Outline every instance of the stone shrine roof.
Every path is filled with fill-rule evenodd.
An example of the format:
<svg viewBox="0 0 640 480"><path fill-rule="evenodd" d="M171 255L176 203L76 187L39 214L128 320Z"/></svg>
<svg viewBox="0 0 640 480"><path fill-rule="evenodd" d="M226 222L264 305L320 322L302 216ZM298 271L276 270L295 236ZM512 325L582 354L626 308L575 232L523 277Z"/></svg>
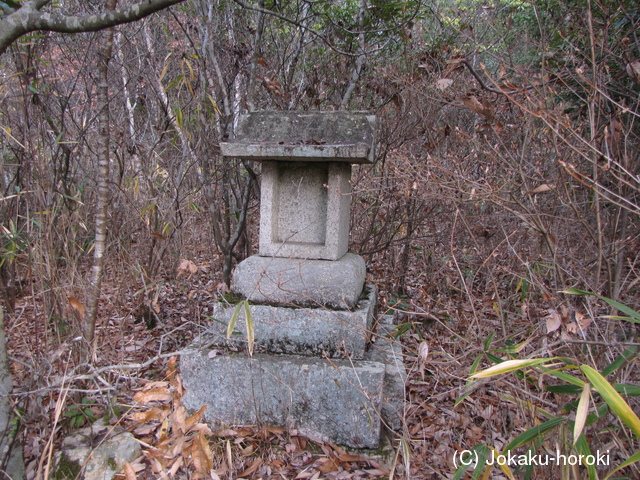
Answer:
<svg viewBox="0 0 640 480"><path fill-rule="evenodd" d="M223 156L241 158L251 160L301 161L364 163L373 163L375 158L375 116L364 112L321 112L266 111L249 113L240 117L235 140L220 143Z"/></svg>

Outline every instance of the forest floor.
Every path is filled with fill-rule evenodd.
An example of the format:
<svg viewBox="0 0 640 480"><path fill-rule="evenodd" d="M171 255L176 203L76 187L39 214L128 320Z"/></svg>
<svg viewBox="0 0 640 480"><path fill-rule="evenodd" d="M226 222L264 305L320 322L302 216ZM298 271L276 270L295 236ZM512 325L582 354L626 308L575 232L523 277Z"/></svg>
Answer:
<svg viewBox="0 0 640 480"><path fill-rule="evenodd" d="M490 366L485 353L504 356L504 346L514 346L522 358L560 355L578 357L587 347L566 318L558 330L548 333L551 308L560 302L555 298L541 298L539 304L521 303L502 318L491 295L439 297L429 295L422 283L408 282L406 296L391 303L383 287L380 314L394 312L401 329L407 372L405 422L404 430L394 435L385 457L368 452L347 451L336 445L323 443L275 426L251 425L213 431L201 422L202 411L189 417L181 403L183 391L179 375L179 351L210 323L211 304L226 289L215 277L209 253L201 250L189 259L199 268L190 274L167 268L159 282L149 287L152 312L139 312L136 288L125 284L115 267L107 273L97 333L97 358L92 366L78 364L75 345L62 326L46 324L39 294L22 296L6 323L9 353L19 407L23 412L23 444L29 479L41 478L50 456L71 431L101 418L130 430L143 446L143 455L128 467L126 479L178 478L317 479L362 479L395 478L430 479L452 478L455 473L454 454L483 443L498 450L541 419L540 411L561 412L559 399L511 375L467 385L470 371ZM624 451L608 431L600 430L599 448L616 447L622 459ZM535 478L560 478L560 468L536 470ZM561 434L547 439L541 448L551 451L564 442ZM577 318L570 305L565 305L563 316ZM508 478L495 466L491 479ZM151 330L141 318L158 321ZM464 391L470 395L456 406L456 401ZM637 372L625 381L637 382Z"/></svg>

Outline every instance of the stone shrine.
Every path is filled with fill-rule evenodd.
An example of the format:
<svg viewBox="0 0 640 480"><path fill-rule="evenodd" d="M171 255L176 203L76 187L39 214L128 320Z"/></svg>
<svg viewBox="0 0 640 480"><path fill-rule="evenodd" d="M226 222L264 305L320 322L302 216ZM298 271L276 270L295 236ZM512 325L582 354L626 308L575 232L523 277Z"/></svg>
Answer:
<svg viewBox="0 0 640 480"><path fill-rule="evenodd" d="M357 112L256 112L240 117L235 140L220 145L223 156L262 162L259 253L238 264L233 273L232 290L240 299L243 308L224 299L213 306L214 325L194 342L198 353L182 356L181 370L186 390L185 405L194 410L207 405L205 417L211 424L226 425L263 423L293 428L314 438L358 448L378 448L382 427L401 428L405 375L400 346L389 335L393 327L391 316L377 318L375 286L365 284L365 261L359 256L348 252L351 164L375 162L375 116ZM235 334L227 338L227 326L233 319ZM246 348L252 336L253 354Z"/></svg>

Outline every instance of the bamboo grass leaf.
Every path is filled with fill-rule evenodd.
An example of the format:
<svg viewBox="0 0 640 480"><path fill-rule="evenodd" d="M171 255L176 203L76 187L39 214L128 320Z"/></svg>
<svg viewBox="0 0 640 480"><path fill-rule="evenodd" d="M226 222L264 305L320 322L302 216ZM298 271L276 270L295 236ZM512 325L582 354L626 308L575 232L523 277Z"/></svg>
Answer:
<svg viewBox="0 0 640 480"><path fill-rule="evenodd" d="M623 468L640 461L640 451L637 451L630 457L625 461L619 465L606 476L604 480L608 480L615 473Z"/></svg>
<svg viewBox="0 0 640 480"><path fill-rule="evenodd" d="M543 434L559 425L568 421L566 418L556 417L556 418L545 422L537 426L527 430L519 435L506 446L503 451L503 454L509 451L532 441L539 437L543 437Z"/></svg>
<svg viewBox="0 0 640 480"><path fill-rule="evenodd" d="M601 373L605 377L606 377L618 369L628 361L634 355L638 348L637 346L632 346L626 350L610 364L603 369Z"/></svg>
<svg viewBox="0 0 640 480"><path fill-rule="evenodd" d="M588 413L590 400L590 384L586 383L584 387L577 407L573 433L574 443L575 444L581 436L585 425Z"/></svg>
<svg viewBox="0 0 640 480"><path fill-rule="evenodd" d="M237 304L233 314L228 324L227 331L227 338L229 339L231 336L235 327L238 318L243 305L242 302L238 304Z"/></svg>
<svg viewBox="0 0 640 480"><path fill-rule="evenodd" d="M249 303L246 299L243 303L244 303L244 308L246 325L248 346L248 351L250 356L252 356L253 352L254 345L255 339L254 324L252 315Z"/></svg>
<svg viewBox="0 0 640 480"><path fill-rule="evenodd" d="M562 293L578 295L594 296L604 301L615 308L629 316L630 317L614 317L621 320L629 321L633 323L640 323L640 313L621 303L609 298L593 293L577 289L571 288L560 292Z"/></svg>
<svg viewBox="0 0 640 480"><path fill-rule="evenodd" d="M531 366L538 365L554 359L552 358L538 358L534 359L524 359L508 360L476 373L471 376L471 378L485 378L503 374Z"/></svg>
<svg viewBox="0 0 640 480"><path fill-rule="evenodd" d="M575 442L575 446L578 453L587 457L593 454L592 453L589 444L583 434ZM595 465L587 463L586 466L589 480L597 480L598 478L596 470Z"/></svg>
<svg viewBox="0 0 640 480"><path fill-rule="evenodd" d="M640 420L637 416L616 390L601 374L591 367L583 364L580 368L592 384L594 388L598 391L615 415L633 431L636 437L640 437Z"/></svg>

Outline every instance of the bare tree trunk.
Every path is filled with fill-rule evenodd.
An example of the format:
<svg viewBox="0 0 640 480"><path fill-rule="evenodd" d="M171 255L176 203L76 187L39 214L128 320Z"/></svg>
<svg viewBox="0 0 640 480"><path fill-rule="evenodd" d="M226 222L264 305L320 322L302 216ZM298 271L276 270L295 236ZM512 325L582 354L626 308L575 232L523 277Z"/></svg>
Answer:
<svg viewBox="0 0 640 480"><path fill-rule="evenodd" d="M235 248L241 245L246 236L245 227L252 187L257 178L249 164L243 164L249 175L243 179L232 165L225 161L213 168L205 163L203 157L201 172L204 196L208 204L215 243L219 248L223 258L223 281L230 286L233 261L245 256L234 253ZM257 20L258 26L253 39L252 51L245 91L243 77L240 73L234 75L232 82L226 79L218 58L209 38L214 32L213 25L214 17L211 3L203 2L200 3L202 13L206 17L202 43L204 52L202 56L210 62L214 69L222 101L223 113L219 129L222 139L233 138L235 124L246 103L251 112L254 108L256 64L260 54L264 28L264 15L261 11ZM235 25L233 11L228 4L225 21L226 34L230 44L236 45ZM213 172L218 167L221 176L220 180L212 178Z"/></svg>
<svg viewBox="0 0 640 480"><path fill-rule="evenodd" d="M589 142L595 151L597 151L596 142L597 131L598 127L596 118L600 100L596 53L595 46L596 41L593 29L592 6L590 0L587 4L587 15L589 30L593 92L589 94L588 107L590 136ZM597 188L593 188L593 200L596 214L597 234L597 255L596 278L594 284L597 292L600 288L600 281L603 265L606 267L608 274L608 285L611 289L613 285L613 280L610 265L604 258L604 229L602 217L602 204L599 192ZM594 185L598 183L598 175L599 171L597 158L595 157L591 160L592 166L592 173ZM612 295L614 291L609 291L608 294Z"/></svg>
<svg viewBox="0 0 640 480"><path fill-rule="evenodd" d="M364 64L366 54L365 53L365 39L364 26L365 16L367 8L367 4L366 0L362 0L359 15L359 27L360 31L358 39L359 39L359 45L360 53L357 58L355 67L349 84L342 99L339 110L343 110L347 108L353 92L354 91L361 74Z"/></svg>
<svg viewBox="0 0 640 480"><path fill-rule="evenodd" d="M133 166L133 170L135 175L139 174L141 166L138 151L138 140L136 130L134 111L136 106L136 102L132 103L128 87L129 80L128 80L126 72L124 58L120 44L120 39L121 35L117 33L114 40L116 45L118 60L122 64L121 73L123 87L122 88L127 114L130 139L130 143L129 147L131 151L131 155Z"/></svg>
<svg viewBox="0 0 640 480"><path fill-rule="evenodd" d="M298 28L296 37L297 39L295 50L291 60L284 70L284 76L287 88L292 88L292 85L296 71L300 58L303 53L307 24L309 23L308 14L309 4L304 1L302 8L300 25ZM305 72L303 71L298 91L296 95L291 95L288 105L289 109L294 109L298 102L302 94L304 83Z"/></svg>
<svg viewBox="0 0 640 480"><path fill-rule="evenodd" d="M255 111L254 99L255 89L255 73L257 61L261 51L262 38L264 27L264 13L261 9L258 14L257 27L254 37L253 49L251 61L249 68L249 75L247 91L247 101L248 111ZM259 7L264 9L264 0L259 1Z"/></svg>
<svg viewBox="0 0 640 480"><path fill-rule="evenodd" d="M10 397L13 385L6 352L6 340L4 332L4 313L0 305L0 472L4 472L0 477L1 479L8 478L16 480L25 478L25 470L21 445L16 441L17 429L17 425L14 415Z"/></svg>
<svg viewBox="0 0 640 480"><path fill-rule="evenodd" d="M99 76L97 92L97 98L100 109L98 116L99 141L98 154L98 175L97 184L98 196L96 212L94 254L94 262L91 272L91 280L89 288L87 312L83 324L83 337L87 344L87 360L91 358L95 353L94 337L98 306L101 291L106 243L107 221L107 208L109 200L109 194L108 183L109 179L110 121L108 97L108 64L112 55L114 35L113 29L108 29L103 35L103 47L99 54L98 67ZM107 0L107 10L115 10L116 0Z"/></svg>

